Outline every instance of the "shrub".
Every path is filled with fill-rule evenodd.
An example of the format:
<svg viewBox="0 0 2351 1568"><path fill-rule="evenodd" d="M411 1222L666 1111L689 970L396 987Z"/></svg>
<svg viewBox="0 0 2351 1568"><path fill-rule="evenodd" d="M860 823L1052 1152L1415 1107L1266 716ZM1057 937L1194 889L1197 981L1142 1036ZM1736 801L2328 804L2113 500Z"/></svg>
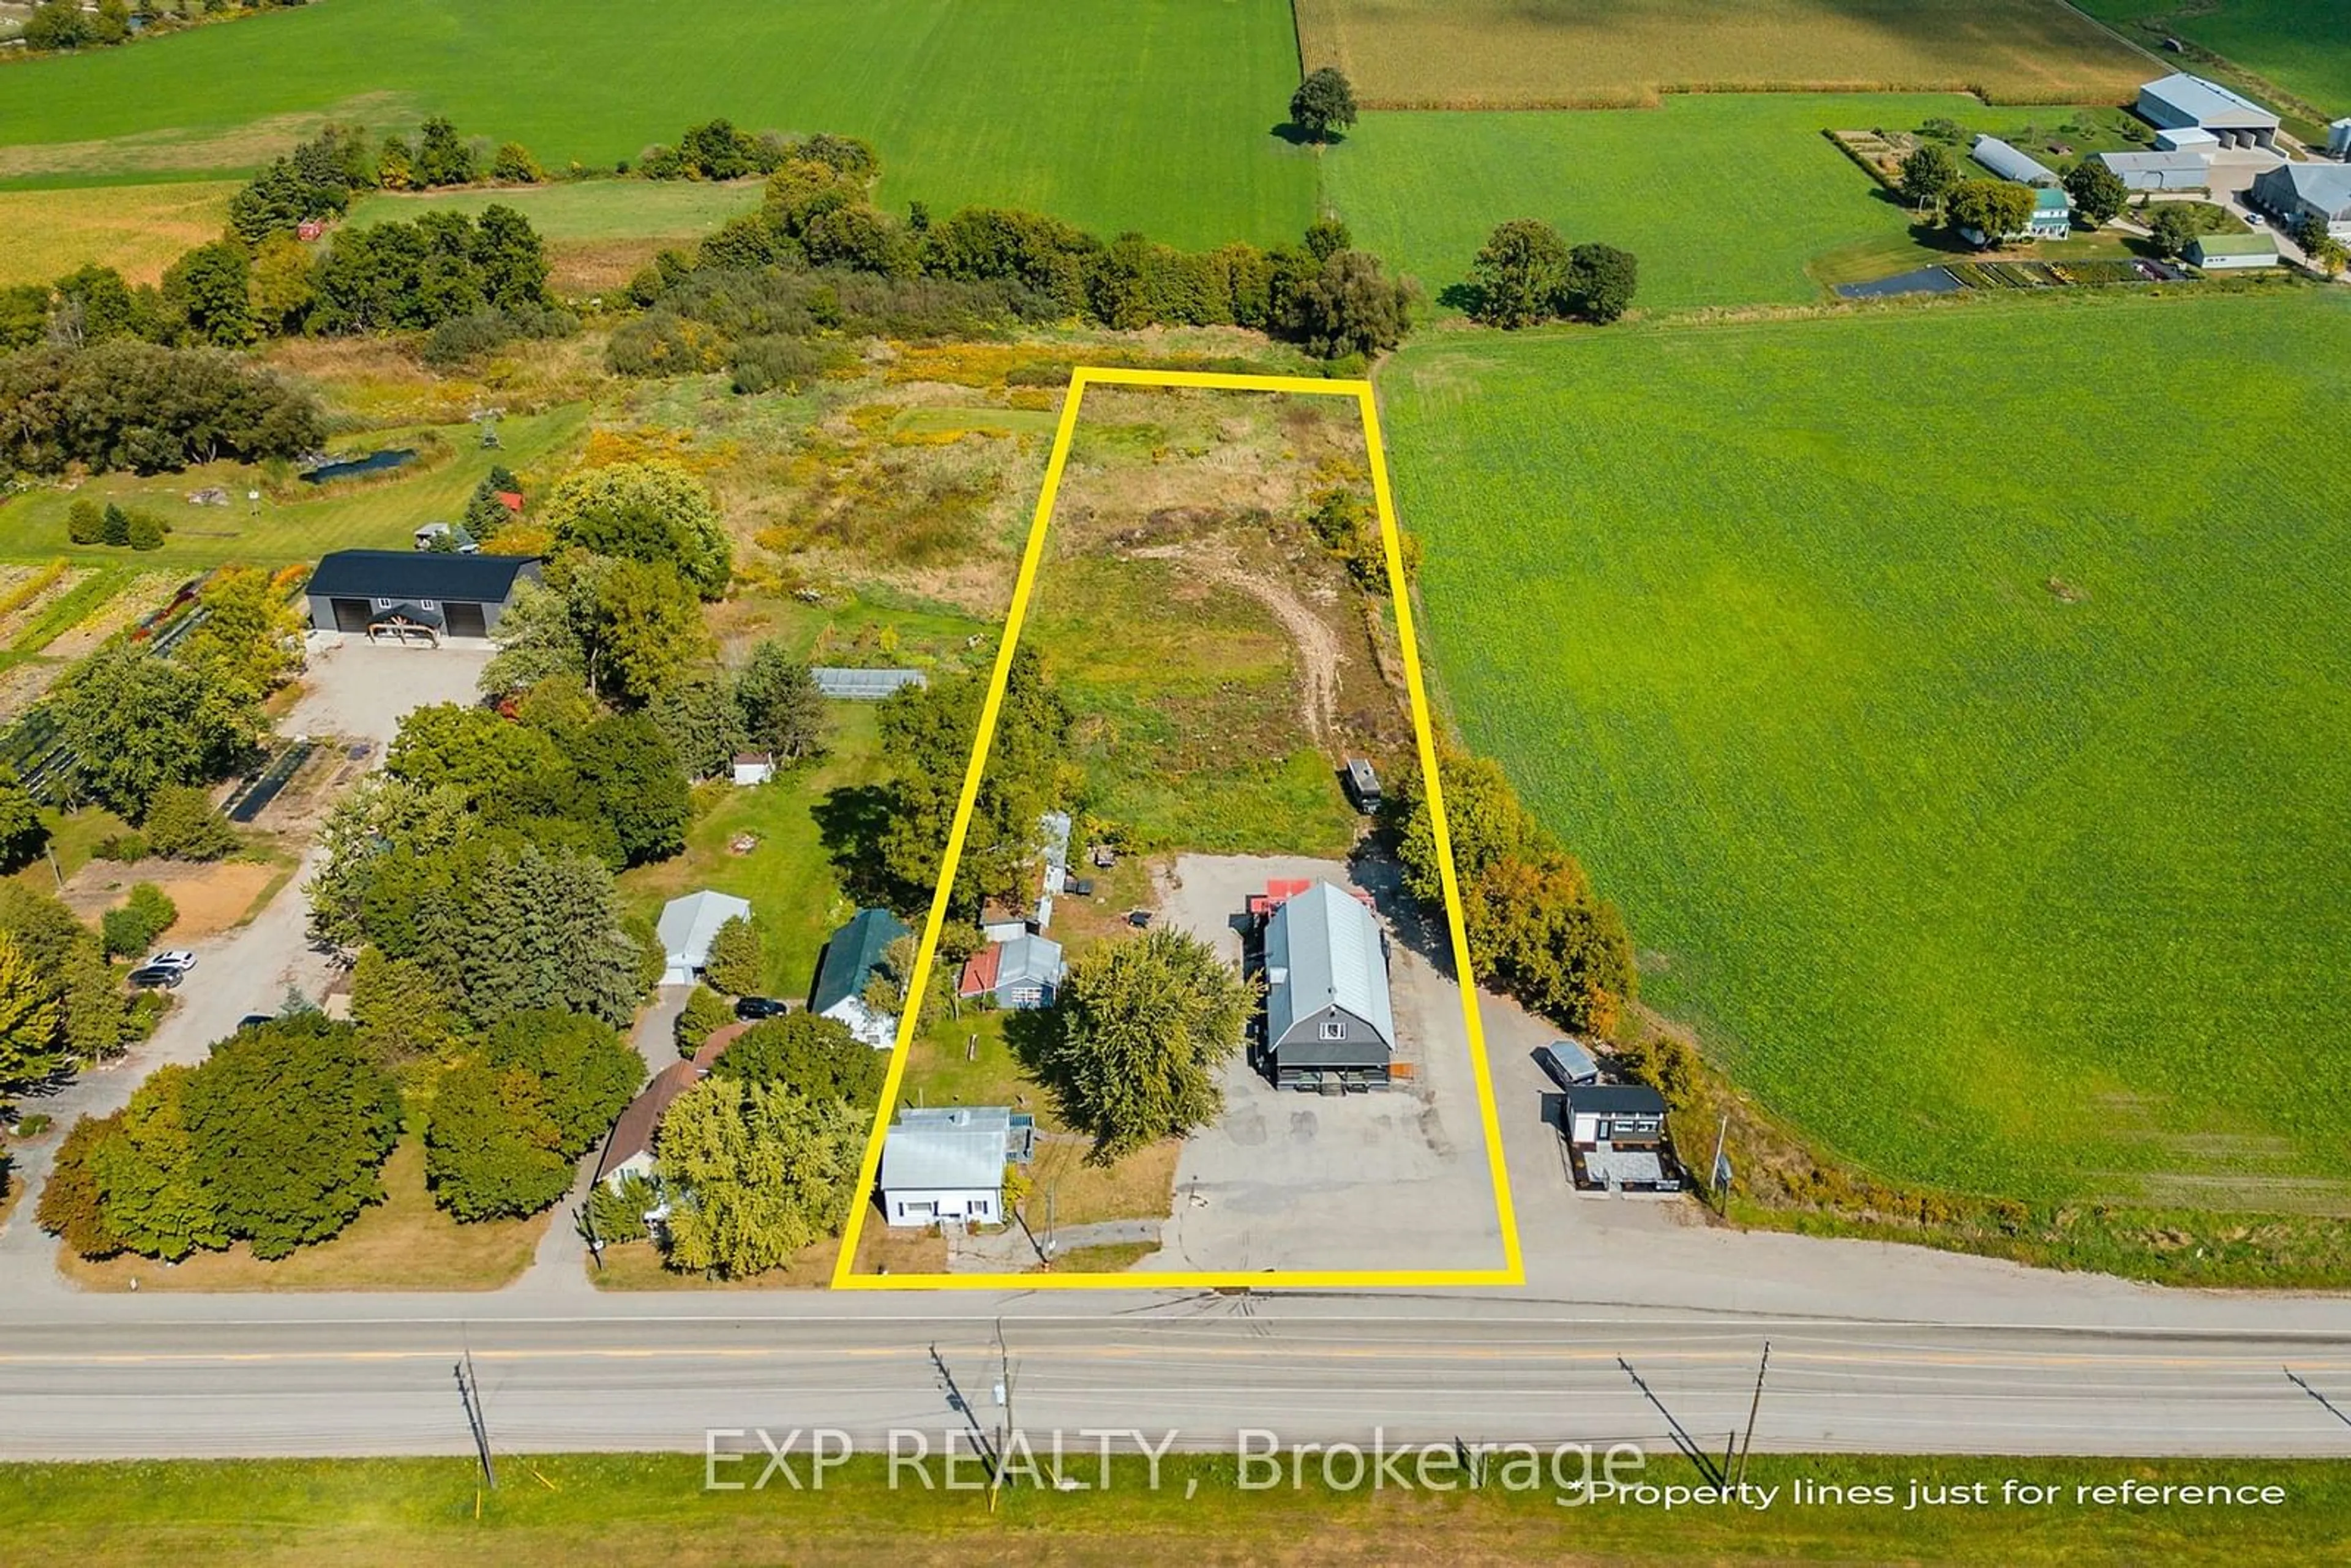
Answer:
<svg viewBox="0 0 2351 1568"><path fill-rule="evenodd" d="M108 836L99 841L93 852L97 858L115 862L129 863L147 858L151 847L148 839L141 833L131 831Z"/></svg>
<svg viewBox="0 0 2351 1568"><path fill-rule="evenodd" d="M124 905L106 911L101 920L101 938L109 956L135 959L147 952L153 941L177 921L176 904L152 882L134 884Z"/></svg>
<svg viewBox="0 0 2351 1568"><path fill-rule="evenodd" d="M170 859L202 862L218 860L238 848L239 840L224 814L213 807L208 791L199 786L176 785L161 788L151 800L144 826L146 838L154 853Z"/></svg>
<svg viewBox="0 0 2351 1568"><path fill-rule="evenodd" d="M710 944L705 973L711 987L732 996L757 994L762 983L763 957L759 936L749 920L737 915L722 924Z"/></svg>
<svg viewBox="0 0 2351 1568"><path fill-rule="evenodd" d="M745 340L736 344L731 360L734 392L743 394L757 394L778 389L795 393L838 361L838 354L803 338L770 336Z"/></svg>
<svg viewBox="0 0 2351 1568"><path fill-rule="evenodd" d="M529 150L519 142L508 141L497 147L492 162L491 177L496 182L515 183L538 183L545 178L544 171Z"/></svg>
<svg viewBox="0 0 2351 1568"><path fill-rule="evenodd" d="M47 1113L32 1113L21 1116L16 1124L16 1132L17 1136L25 1138L37 1137L47 1133L52 1124L52 1118Z"/></svg>
<svg viewBox="0 0 2351 1568"><path fill-rule="evenodd" d="M725 998L706 986L696 985L675 1021L674 1033L676 1047L681 1057L691 1056L712 1033L734 1020L732 1009Z"/></svg>
<svg viewBox="0 0 2351 1568"><path fill-rule="evenodd" d="M165 528L154 515L142 510L131 514L128 529L128 542L131 549L144 551L160 549L164 541Z"/></svg>
<svg viewBox="0 0 2351 1568"><path fill-rule="evenodd" d="M598 1183L590 1196L585 1211L590 1235L598 1244L608 1245L643 1239L650 1234L644 1215L654 1208L661 1199L652 1182L640 1174L630 1173L616 1183Z"/></svg>
<svg viewBox="0 0 2351 1568"><path fill-rule="evenodd" d="M68 515L68 539L75 544L95 544L103 541L105 524L102 511L95 501L88 497L79 497L72 503Z"/></svg>

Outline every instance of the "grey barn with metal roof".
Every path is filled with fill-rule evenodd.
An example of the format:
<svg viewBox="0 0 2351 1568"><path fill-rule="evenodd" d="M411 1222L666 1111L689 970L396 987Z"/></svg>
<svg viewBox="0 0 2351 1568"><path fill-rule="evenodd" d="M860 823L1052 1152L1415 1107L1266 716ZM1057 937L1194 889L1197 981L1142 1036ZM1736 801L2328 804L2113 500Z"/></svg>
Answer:
<svg viewBox="0 0 2351 1568"><path fill-rule="evenodd" d="M2250 190L2250 202L2275 216L2288 229L2313 216L2325 223L2330 235L2336 239L2351 239L2351 163L2288 162L2257 175Z"/></svg>
<svg viewBox="0 0 2351 1568"><path fill-rule="evenodd" d="M1277 1086L1296 1088L1385 1086L1396 1040L1384 937L1372 911L1350 894L1327 882L1320 882L1281 903L1265 926L1263 962L1267 991L1263 1064Z"/></svg>
<svg viewBox="0 0 2351 1568"><path fill-rule="evenodd" d="M443 631L451 637L484 637L492 633L522 582L539 580L542 568L538 558L429 551L355 549L333 552L321 559L305 588L311 625L317 630L364 634L382 613L412 606L441 618Z"/></svg>
<svg viewBox="0 0 2351 1568"><path fill-rule="evenodd" d="M2136 107L2140 116L2158 127L2168 129L2193 127L2211 132L2224 146L2239 148L2273 148L2281 117L2220 84L2187 73L2176 73L2141 86Z"/></svg>
<svg viewBox="0 0 2351 1568"><path fill-rule="evenodd" d="M2209 189L2211 178L2209 155L2179 150L2176 152L2108 152L2094 155L2130 190L2158 192Z"/></svg>

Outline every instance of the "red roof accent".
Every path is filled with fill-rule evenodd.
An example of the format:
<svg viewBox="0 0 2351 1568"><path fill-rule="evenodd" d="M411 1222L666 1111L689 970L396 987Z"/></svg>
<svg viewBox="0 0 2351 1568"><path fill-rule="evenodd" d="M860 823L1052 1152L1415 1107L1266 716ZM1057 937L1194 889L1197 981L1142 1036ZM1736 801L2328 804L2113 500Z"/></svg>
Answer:
<svg viewBox="0 0 2351 1568"><path fill-rule="evenodd" d="M524 509L524 497L518 492L502 491L495 493L496 500L512 512L518 514Z"/></svg>
<svg viewBox="0 0 2351 1568"><path fill-rule="evenodd" d="M752 1027L748 1021L736 1021L713 1031L691 1057L692 1064L702 1072L707 1073L717 1060L734 1041Z"/></svg>
<svg viewBox="0 0 2351 1568"><path fill-rule="evenodd" d="M1003 949L1001 945L991 943L973 953L965 964L958 984L958 996L964 998L975 997L994 990L998 983Z"/></svg>

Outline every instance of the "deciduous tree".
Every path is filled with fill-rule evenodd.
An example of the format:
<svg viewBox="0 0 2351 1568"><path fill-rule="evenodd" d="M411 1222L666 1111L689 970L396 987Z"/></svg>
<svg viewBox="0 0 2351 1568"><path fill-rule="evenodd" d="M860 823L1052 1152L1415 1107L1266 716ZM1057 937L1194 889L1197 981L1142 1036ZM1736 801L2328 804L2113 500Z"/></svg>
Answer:
<svg viewBox="0 0 2351 1568"><path fill-rule="evenodd" d="M724 593L731 570L731 549L711 492L700 480L674 462L659 459L615 464L574 474L556 485L536 514L559 542L603 556L672 565L706 600Z"/></svg>
<svg viewBox="0 0 2351 1568"><path fill-rule="evenodd" d="M1505 329L1525 327L1550 319L1557 310L1558 298L1565 281L1570 252L1565 243L1550 225L1531 218L1507 221L1494 229L1472 264L1472 277L1479 298L1474 314L1480 321Z"/></svg>
<svg viewBox="0 0 2351 1568"><path fill-rule="evenodd" d="M1916 210L1928 211L1938 207L1962 178L1960 167L1949 148L1938 142L1931 141L1922 144L1904 158L1900 166L1900 193Z"/></svg>
<svg viewBox="0 0 2351 1568"><path fill-rule="evenodd" d="M759 1022L735 1039L712 1069L718 1075L789 1090L812 1101L835 1101L865 1109L876 1105L888 1065L889 1055L857 1040L844 1023L801 1011Z"/></svg>
<svg viewBox="0 0 2351 1568"><path fill-rule="evenodd" d="M770 639L756 645L736 683L735 694L743 739L754 748L773 753L779 761L798 761L821 753L825 725L824 700L806 663L793 657L780 643Z"/></svg>
<svg viewBox="0 0 2351 1568"><path fill-rule="evenodd" d="M788 1091L715 1075L679 1097L662 1119L656 1147L660 1173L671 1197L667 1258L670 1267L734 1279L781 1267L799 1249L841 1228L850 1203L866 1117L840 1102L813 1102Z"/></svg>
<svg viewBox="0 0 2351 1568"><path fill-rule="evenodd" d="M1180 1136L1214 1120L1224 1104L1216 1072L1239 1048L1257 993L1207 945L1186 933L1162 927L1134 940L1099 945L1071 966L1061 988L1042 1062L1045 1076L1061 1095L1071 1121L1094 1137L1093 1160L1108 1162L1162 1137Z"/></svg>
<svg viewBox="0 0 2351 1568"><path fill-rule="evenodd" d="M2064 175L2064 185L2072 203L2074 214L2087 226L2096 227L2111 222L2121 214L2128 198L2128 189L2121 178L2096 158L2085 158Z"/></svg>
<svg viewBox="0 0 2351 1568"><path fill-rule="evenodd" d="M1328 141L1332 130L1350 128L1357 122L1358 108L1352 86L1345 75L1333 67L1322 67L1307 75L1293 94L1290 103L1290 121L1315 142Z"/></svg>

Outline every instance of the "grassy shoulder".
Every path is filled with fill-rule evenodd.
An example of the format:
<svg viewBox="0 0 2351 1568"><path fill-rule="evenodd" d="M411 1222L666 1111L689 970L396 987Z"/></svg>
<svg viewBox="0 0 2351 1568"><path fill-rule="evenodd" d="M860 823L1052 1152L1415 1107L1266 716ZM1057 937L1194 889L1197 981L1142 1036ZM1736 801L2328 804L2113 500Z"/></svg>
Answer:
<svg viewBox="0 0 2351 1568"><path fill-rule="evenodd" d="M412 1133L396 1146L381 1170L385 1201L364 1209L340 1236L274 1261L256 1260L245 1243L219 1252L199 1252L175 1265L131 1255L96 1261L81 1259L63 1245L57 1249L57 1269L66 1279L85 1291L492 1291L508 1285L528 1267L555 1210L526 1219L461 1225L435 1206L425 1186L422 1136Z"/></svg>
<svg viewBox="0 0 2351 1568"><path fill-rule="evenodd" d="M1153 1559L1208 1564L1698 1561L1720 1564L1854 1562L1958 1564L1997 1561L2020 1568L2099 1563L2232 1564L2250 1560L2329 1562L2351 1552L2351 1469L2329 1461L1972 1458L1757 1455L1748 1483L1775 1490L1766 1508L1602 1502L1563 1509L1551 1485L1470 1490L1332 1488L1316 1456L1266 1487L1266 1461L1245 1478L1231 1454L1167 1456L1156 1468L1123 1457L1102 1470L1090 1448L1060 1465L1079 1490L1011 1485L992 1501L967 1453L955 1490L935 1456L926 1488L908 1467L893 1488L886 1459L861 1456L831 1470L818 1490L803 1459L797 1491L778 1478L755 1490L760 1460L716 1468L742 1490L710 1490L703 1455L507 1456L496 1490L481 1492L473 1462L456 1458L34 1464L0 1467L0 1532L29 1560L110 1565L225 1556L248 1565L496 1561L502 1568L662 1562L676 1568L788 1559L797 1563L1127 1563L1145 1546ZM2252 1502L2123 1504L2085 1490L2124 1484L2249 1488ZM2003 1501L2009 1481L2053 1490L2044 1502ZM1686 1469L1656 1464L1645 1479L1689 1483ZM1914 1483L1931 1496L1973 1500L1911 1509Z"/></svg>

